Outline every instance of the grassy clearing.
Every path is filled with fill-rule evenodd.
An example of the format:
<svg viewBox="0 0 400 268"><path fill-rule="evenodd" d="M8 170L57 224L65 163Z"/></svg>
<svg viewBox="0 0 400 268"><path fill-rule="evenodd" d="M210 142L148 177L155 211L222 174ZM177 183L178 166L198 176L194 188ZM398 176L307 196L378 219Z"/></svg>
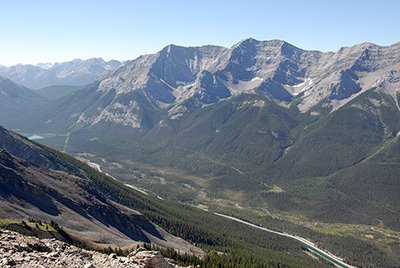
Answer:
<svg viewBox="0 0 400 268"><path fill-rule="evenodd" d="M276 185L274 185L273 188L268 191L270 193L281 193L285 192L284 189Z"/></svg>
<svg viewBox="0 0 400 268"><path fill-rule="evenodd" d="M39 221L28 219L20 221L5 219L0 219L0 227L3 228L7 228L8 225L15 224L19 225L24 226L24 225L33 229L39 229L43 231L51 231L55 232L58 230L56 230L49 224L45 222Z"/></svg>
<svg viewBox="0 0 400 268"><path fill-rule="evenodd" d="M12 220L2 219L0 219L0 226L5 226L9 224L20 224L20 222Z"/></svg>

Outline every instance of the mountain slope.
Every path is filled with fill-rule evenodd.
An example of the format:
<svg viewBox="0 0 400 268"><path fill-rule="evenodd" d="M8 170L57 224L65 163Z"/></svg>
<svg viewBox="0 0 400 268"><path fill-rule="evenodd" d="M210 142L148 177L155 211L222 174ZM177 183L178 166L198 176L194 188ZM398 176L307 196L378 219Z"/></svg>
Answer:
<svg viewBox="0 0 400 268"><path fill-rule="evenodd" d="M12 155L24 159L26 159L35 164L45 168L63 171L73 170L77 171L77 168L66 162L59 159L50 153L42 150L28 141L23 139L18 135L0 126L0 148L5 150Z"/></svg>
<svg viewBox="0 0 400 268"><path fill-rule="evenodd" d="M37 94L33 91L29 89L19 85L4 77L0 77L0 120L2 124L8 126L13 125L22 117L21 115L36 109L48 102L49 101Z"/></svg>
<svg viewBox="0 0 400 268"><path fill-rule="evenodd" d="M69 86L62 85L58 86L50 86L35 90L35 94L36 93L45 98L51 101L57 100L58 99L73 92L74 91L82 88L82 86Z"/></svg>
<svg viewBox="0 0 400 268"><path fill-rule="evenodd" d="M1 209L0 218L4 219L23 220L32 217L41 219L49 222L53 220L61 223L68 231L90 240L98 244L125 246L131 246L137 242L150 242L167 247L173 247L187 252L196 251L199 255L201 252L183 240L172 236L157 226L151 223L141 214L111 201L94 186L89 179L75 176L64 171L58 171L51 169L47 169L16 157L7 152L2 146L0 150L0 183ZM21 143L16 136L14 139L20 144L10 143L8 149L12 146L19 148ZM22 151L26 157L37 159L31 154L26 154L27 149ZM75 172L79 171L75 167ZM64 162L58 159L58 162Z"/></svg>

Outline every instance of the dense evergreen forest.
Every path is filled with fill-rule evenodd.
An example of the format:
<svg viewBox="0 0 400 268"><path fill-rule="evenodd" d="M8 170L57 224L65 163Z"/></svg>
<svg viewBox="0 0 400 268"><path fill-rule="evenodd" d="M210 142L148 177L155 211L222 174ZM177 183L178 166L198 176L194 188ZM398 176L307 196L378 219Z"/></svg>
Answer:
<svg viewBox="0 0 400 268"><path fill-rule="evenodd" d="M210 253L203 261L204 267L327 267L331 266L328 262L304 257L305 247L290 239L245 226L243 224L225 219L208 212L177 202L159 199L155 196L146 195L130 188L100 172L73 157L38 144L43 148L49 151L59 158L77 167L82 171L70 170L78 176L83 175L91 179L94 184L112 199L144 214L148 219L157 224L169 232L195 244ZM222 211L268 228L298 235L314 241L318 245L343 258L347 263L362 267L398 267L400 263L400 244L393 244L389 250L383 250L370 242L355 238L324 234L303 226L265 216L257 216L247 213L241 215L236 211Z"/></svg>
<svg viewBox="0 0 400 268"><path fill-rule="evenodd" d="M225 219L211 213L177 202L161 200L154 196L145 195L130 188L72 157L37 144L43 148L49 151L59 158L79 168L82 171L70 170L78 176L84 176L91 179L98 188L112 199L142 213L151 221L159 225L167 231L188 241L205 250L210 254L203 260L204 267L332 267L327 261L314 259L305 254L305 247L291 239L261 231L230 220Z"/></svg>

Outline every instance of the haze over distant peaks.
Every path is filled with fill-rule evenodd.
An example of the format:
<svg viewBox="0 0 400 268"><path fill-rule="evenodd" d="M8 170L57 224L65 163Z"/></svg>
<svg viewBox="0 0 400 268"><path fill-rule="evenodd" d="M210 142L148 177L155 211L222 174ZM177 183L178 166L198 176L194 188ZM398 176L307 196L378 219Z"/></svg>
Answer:
<svg viewBox="0 0 400 268"><path fill-rule="evenodd" d="M8 78L19 84L32 89L38 89L50 86L59 85L65 85L82 86L90 83L103 72L117 67L121 65L121 62L113 60L107 62L100 58L94 58L86 60L76 59L68 62L58 63L40 63L35 66L33 65L24 65L20 64L9 67L0 66L0 75Z"/></svg>
<svg viewBox="0 0 400 268"><path fill-rule="evenodd" d="M39 63L34 66L36 66L44 69L48 69L54 66L54 64L50 62L46 62L48 63Z"/></svg>

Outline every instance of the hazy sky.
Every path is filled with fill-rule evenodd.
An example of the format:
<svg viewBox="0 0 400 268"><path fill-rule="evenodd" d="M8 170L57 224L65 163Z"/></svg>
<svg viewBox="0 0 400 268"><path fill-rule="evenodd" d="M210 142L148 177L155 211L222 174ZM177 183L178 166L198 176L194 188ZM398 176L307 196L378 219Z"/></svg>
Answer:
<svg viewBox="0 0 400 268"><path fill-rule="evenodd" d="M360 1L356 0L282 1L230 0L176 1L162 0L158 1L144 0L0 0L0 22L1 26L0 53L0 64L13 65L18 63L61 62L79 58L86 59L94 57L101 57L106 60L114 59L121 60L133 59L143 54L155 53L167 45L172 44L187 46L197 46L209 44L230 47L241 40L250 37L260 40L281 39L301 48L325 51L336 51L343 46L350 46L364 42L371 42L381 45L389 45L400 41L400 0Z"/></svg>

